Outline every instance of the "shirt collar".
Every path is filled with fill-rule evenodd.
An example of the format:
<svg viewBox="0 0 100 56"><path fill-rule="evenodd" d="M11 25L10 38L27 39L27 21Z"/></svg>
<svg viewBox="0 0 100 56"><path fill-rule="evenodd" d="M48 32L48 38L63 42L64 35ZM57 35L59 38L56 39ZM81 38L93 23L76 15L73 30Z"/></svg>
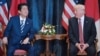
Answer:
<svg viewBox="0 0 100 56"><path fill-rule="evenodd" d="M84 17L84 15L79 19L84 20L85 15Z"/></svg>
<svg viewBox="0 0 100 56"><path fill-rule="evenodd" d="M22 18L20 15L20 20L24 20L25 22L26 18Z"/></svg>

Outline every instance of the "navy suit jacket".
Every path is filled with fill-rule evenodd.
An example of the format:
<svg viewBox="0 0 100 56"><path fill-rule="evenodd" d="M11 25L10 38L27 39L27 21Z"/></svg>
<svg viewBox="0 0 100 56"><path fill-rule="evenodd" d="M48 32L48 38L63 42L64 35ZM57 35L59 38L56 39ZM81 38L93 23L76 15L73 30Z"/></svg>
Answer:
<svg viewBox="0 0 100 56"><path fill-rule="evenodd" d="M11 17L9 22L8 23L7 28L6 28L4 33L4 37L7 37L8 39L8 44L15 45L13 44L17 45L15 44L20 44L21 40L23 40L27 37L29 37L30 40L32 40L34 33L33 28L33 24L31 19L27 18L26 17L25 25L23 31L23 33L21 33L20 23L20 19L19 16L13 16L15 17Z"/></svg>
<svg viewBox="0 0 100 56"><path fill-rule="evenodd" d="M92 18L85 16L84 22L83 33L84 38L84 42L89 44L89 45L93 44L96 37L96 28L94 20ZM78 21L76 17L71 17L73 18L69 19L69 32L68 30L70 42L74 44L79 43L79 32L78 25Z"/></svg>

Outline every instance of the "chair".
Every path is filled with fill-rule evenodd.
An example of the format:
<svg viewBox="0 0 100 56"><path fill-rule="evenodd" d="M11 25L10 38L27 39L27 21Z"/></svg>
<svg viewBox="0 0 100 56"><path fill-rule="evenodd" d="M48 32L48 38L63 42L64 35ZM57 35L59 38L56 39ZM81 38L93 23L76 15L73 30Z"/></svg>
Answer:
<svg viewBox="0 0 100 56"><path fill-rule="evenodd" d="M14 56L27 56L27 51L19 49L17 49L16 51L15 49Z"/></svg>
<svg viewBox="0 0 100 56"><path fill-rule="evenodd" d="M76 54L79 56L87 56L87 53L84 51L83 53L79 52ZM94 42L95 44L95 48L97 45L98 40L96 38ZM96 54L97 56L97 53Z"/></svg>
<svg viewBox="0 0 100 56"><path fill-rule="evenodd" d="M2 25L2 29L1 36L0 34L1 40L3 38L3 34L6 27L6 25ZM7 56L6 54L7 48L6 50L6 45L4 44L2 44L4 54L3 55L3 56Z"/></svg>
<svg viewBox="0 0 100 56"><path fill-rule="evenodd" d="M76 54L79 56L87 56L87 53L84 51L83 53L79 52Z"/></svg>
<svg viewBox="0 0 100 56"><path fill-rule="evenodd" d="M83 53L79 52L78 51L77 56L87 56L87 53L84 51ZM69 49L70 45L69 38L67 38L66 43L68 43L68 47L67 50L68 52L67 51L68 56L69 56ZM96 38L94 42L95 42L95 48L97 45L98 40ZM97 56L97 53L96 54Z"/></svg>
<svg viewBox="0 0 100 56"><path fill-rule="evenodd" d="M27 56L27 51L18 49L16 51L15 49L14 56ZM6 54L7 50L6 46L7 45L3 44L4 56L8 56ZM6 27L7 26L2 26L3 32L2 30L2 34L3 34Z"/></svg>
<svg viewBox="0 0 100 56"><path fill-rule="evenodd" d="M15 49L14 56L27 56L28 52L24 50L20 49L17 49L16 51ZM35 39L34 39L29 43L32 45L32 47L35 41Z"/></svg>

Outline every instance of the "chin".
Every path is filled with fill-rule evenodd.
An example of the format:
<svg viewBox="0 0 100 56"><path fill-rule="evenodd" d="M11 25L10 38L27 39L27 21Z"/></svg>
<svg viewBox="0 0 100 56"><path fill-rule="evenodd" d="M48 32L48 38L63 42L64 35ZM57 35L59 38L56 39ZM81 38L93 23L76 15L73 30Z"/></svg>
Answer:
<svg viewBox="0 0 100 56"><path fill-rule="evenodd" d="M26 17L29 15L24 15Z"/></svg>

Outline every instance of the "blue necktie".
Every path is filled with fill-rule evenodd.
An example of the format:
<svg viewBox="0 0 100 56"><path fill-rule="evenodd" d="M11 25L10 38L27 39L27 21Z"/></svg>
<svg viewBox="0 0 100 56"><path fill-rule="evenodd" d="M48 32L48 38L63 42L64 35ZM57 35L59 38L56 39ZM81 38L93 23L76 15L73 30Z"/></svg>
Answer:
<svg viewBox="0 0 100 56"><path fill-rule="evenodd" d="M24 25L24 20L21 20L21 33L23 33Z"/></svg>

